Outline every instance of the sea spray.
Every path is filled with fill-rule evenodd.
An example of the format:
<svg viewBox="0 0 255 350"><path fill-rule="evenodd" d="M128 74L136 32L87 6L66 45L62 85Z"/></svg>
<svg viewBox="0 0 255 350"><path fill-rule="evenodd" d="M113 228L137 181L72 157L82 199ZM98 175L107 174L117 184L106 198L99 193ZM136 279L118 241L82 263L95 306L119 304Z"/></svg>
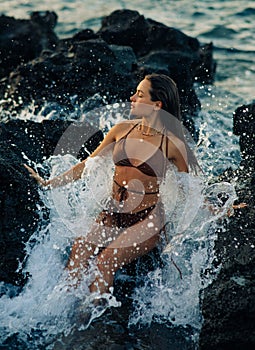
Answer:
<svg viewBox="0 0 255 350"><path fill-rule="evenodd" d="M166 213L169 221L167 227L167 244L162 251L163 267L149 273L144 279L143 285L136 289L133 298L134 311L130 318L130 326L150 326L151 322L167 323L168 325L191 326L198 336L202 323L202 317L200 307L203 288L207 287L216 275L220 267L213 268L214 252L214 243L217 236L217 231L227 217L228 211L236 197L235 191L232 185L228 183L216 183L209 186L203 179L186 174L174 173L174 170L170 170L167 175L162 190ZM224 194L226 198L223 202L221 199Z"/></svg>

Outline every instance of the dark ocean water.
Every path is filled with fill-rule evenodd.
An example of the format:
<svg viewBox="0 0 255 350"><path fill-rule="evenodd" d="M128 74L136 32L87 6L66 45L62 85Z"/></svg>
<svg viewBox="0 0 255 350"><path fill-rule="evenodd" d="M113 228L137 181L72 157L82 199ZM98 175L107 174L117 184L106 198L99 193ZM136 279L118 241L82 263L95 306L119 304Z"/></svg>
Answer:
<svg viewBox="0 0 255 350"><path fill-rule="evenodd" d="M134 299L137 305L131 315L127 316L125 307L119 308L116 301L109 301L113 309L96 321L89 330L75 331L71 336L69 332L70 325L67 320L68 297L62 294L59 278L63 267L58 253L63 249L67 239L71 238L70 231L59 218L60 206L66 217L73 215L74 207L70 209L67 197L71 195L75 197L76 193L54 193L49 199L42 194L43 199L51 211L51 222L48 228L48 239L44 241L44 232L34 233L39 245L30 254L27 269L34 277L22 294L12 297L16 292L11 290L0 298L0 333L2 344L9 338L9 345L2 345L1 349L47 349L46 342L51 343L59 332L68 335L63 341L55 345L55 349L145 349L176 350L195 349L201 323L201 317L199 307L199 289L205 281L200 281L199 268L208 266L211 257L207 255L214 238L208 232L209 218L202 216L185 230L185 246L183 235L174 237L173 242L177 248L174 253L185 261L179 263L186 272L186 278L180 283L174 269L170 266L167 270L152 272L144 282L144 286L135 291ZM202 146L199 156L208 177L221 172L229 166L236 167L240 161L238 139L232 132L232 115L235 109L241 105L253 101L255 75L254 46L255 28L254 23L255 1L176 0L172 1L133 1L33 0L0 0L0 13L18 18L28 18L31 11L46 10L56 11L58 18L58 24L55 30L60 37L68 37L85 28L99 29L102 17L117 9L127 8L138 11L145 16L179 29L192 37L196 37L203 43L214 42L214 57L217 63L216 79L213 85L206 86L198 85L196 90L202 104L202 111L195 121L201 131ZM48 161L56 171L73 164L74 159L67 157ZM225 184L220 190L225 190L234 198L231 185ZM89 213L94 210L92 205L84 202L84 206ZM102 182L107 181L105 174L95 173ZM194 230L199 228L199 233L194 239ZM195 182L191 187L195 190L199 184ZM34 115L29 114L25 116L34 120ZM216 192L220 188L209 189ZM190 219L185 218L187 225Z"/></svg>

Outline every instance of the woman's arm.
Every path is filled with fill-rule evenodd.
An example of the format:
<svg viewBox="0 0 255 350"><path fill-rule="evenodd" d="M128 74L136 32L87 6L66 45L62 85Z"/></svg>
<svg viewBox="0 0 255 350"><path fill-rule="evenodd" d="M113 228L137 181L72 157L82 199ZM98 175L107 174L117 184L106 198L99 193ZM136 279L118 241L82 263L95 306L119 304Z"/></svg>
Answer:
<svg viewBox="0 0 255 350"><path fill-rule="evenodd" d="M83 172L85 167L86 159L81 162L75 165L70 169L60 175L48 180L43 179L41 176L30 167L24 163L25 168L29 171L31 177L33 177L41 186L45 187L49 186L53 188L65 185L73 181L75 181L81 178ZM106 135L101 143L96 149L89 157L94 157L99 155L103 155L112 150L115 142L117 133L121 130L120 124L115 125Z"/></svg>
<svg viewBox="0 0 255 350"><path fill-rule="evenodd" d="M242 209L248 206L246 203L242 202L238 204L232 204L232 211L230 207L227 212L227 216L229 217L233 215L233 210L238 209Z"/></svg>
<svg viewBox="0 0 255 350"><path fill-rule="evenodd" d="M179 172L184 172L188 173L189 172L188 167L187 153L185 145L183 142L173 135L169 140L168 145L168 157L173 163L177 168Z"/></svg>
<svg viewBox="0 0 255 350"><path fill-rule="evenodd" d="M249 205L244 202L242 202L238 204L231 204L231 207L228 208L226 212L226 215L229 217L233 215L235 209L242 209L248 206ZM206 198L204 202L205 205L213 215L216 215L221 212L221 208L223 207L217 207L217 208L211 204L209 202Z"/></svg>
<svg viewBox="0 0 255 350"><path fill-rule="evenodd" d="M48 180L43 179L41 176L30 167L28 165L24 164L25 168L29 171L31 177L33 177L41 186L45 187L49 186L53 188L65 185L70 182L73 181L77 180L80 178L85 167L85 161L82 161L67 171L60 175Z"/></svg>

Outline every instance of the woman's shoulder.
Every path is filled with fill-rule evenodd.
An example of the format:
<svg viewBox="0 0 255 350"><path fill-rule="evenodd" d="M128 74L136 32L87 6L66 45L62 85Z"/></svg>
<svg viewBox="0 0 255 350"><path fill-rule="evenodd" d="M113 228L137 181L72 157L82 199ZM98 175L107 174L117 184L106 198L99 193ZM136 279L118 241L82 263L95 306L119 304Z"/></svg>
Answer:
<svg viewBox="0 0 255 350"><path fill-rule="evenodd" d="M184 141L182 140L170 131L168 129L166 132L166 135L169 141L168 146L169 147L175 149L181 150L185 150L186 149Z"/></svg>
<svg viewBox="0 0 255 350"><path fill-rule="evenodd" d="M138 124L139 124L140 120L138 119L133 119L131 120L125 120L121 121L114 126L114 130L115 136L117 140L120 138L121 138L126 134L133 128Z"/></svg>
<svg viewBox="0 0 255 350"><path fill-rule="evenodd" d="M182 143L184 142L171 131L170 130L166 130L165 133L165 134L168 138L169 140L175 142Z"/></svg>

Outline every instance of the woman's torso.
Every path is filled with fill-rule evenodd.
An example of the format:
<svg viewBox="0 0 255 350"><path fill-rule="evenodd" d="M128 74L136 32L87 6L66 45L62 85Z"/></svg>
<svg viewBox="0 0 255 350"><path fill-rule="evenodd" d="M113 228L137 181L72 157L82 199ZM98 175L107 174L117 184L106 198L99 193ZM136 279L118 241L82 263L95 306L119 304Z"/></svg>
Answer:
<svg viewBox="0 0 255 350"><path fill-rule="evenodd" d="M133 121L124 125L123 131L118 134L116 138L116 142L113 149L113 160L115 164L115 168L113 188L113 197L117 202L121 202L121 210L128 212L136 212L156 204L160 201L159 186L165 174L167 163L167 153L168 139L163 131L152 136L148 136L142 135L141 131L137 128L139 121Z"/></svg>

